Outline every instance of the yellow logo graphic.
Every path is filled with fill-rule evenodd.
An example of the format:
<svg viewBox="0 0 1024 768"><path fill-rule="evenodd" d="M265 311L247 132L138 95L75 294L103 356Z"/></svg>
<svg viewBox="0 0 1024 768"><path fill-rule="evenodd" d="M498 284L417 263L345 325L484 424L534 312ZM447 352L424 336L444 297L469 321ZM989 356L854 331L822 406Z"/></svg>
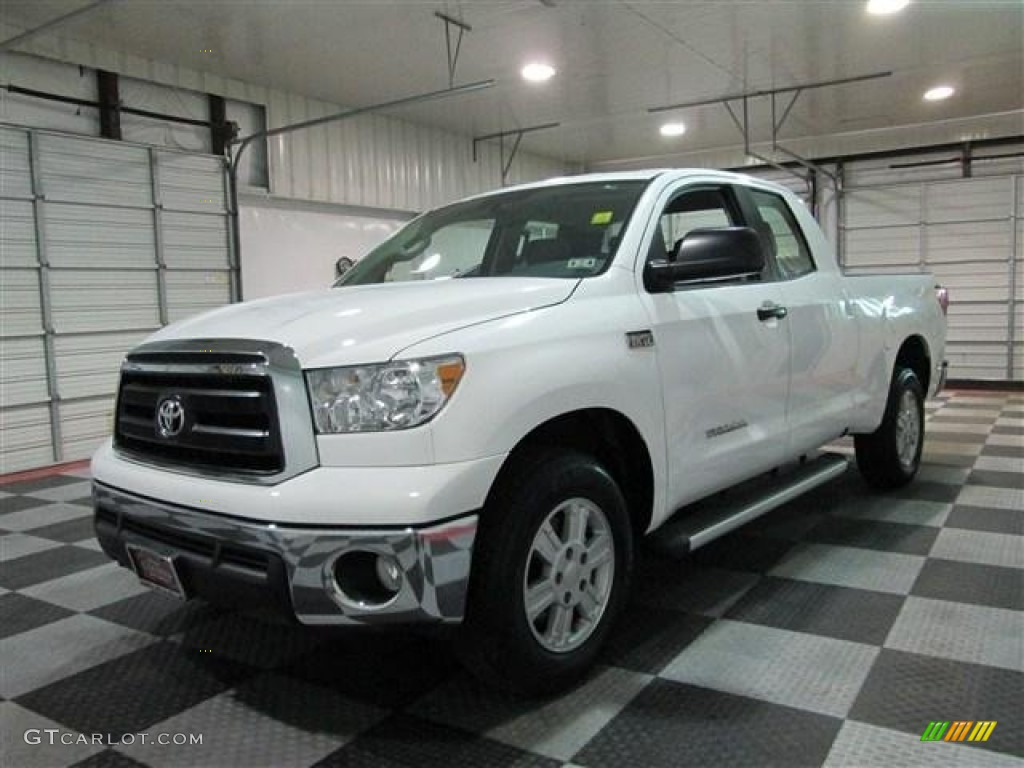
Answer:
<svg viewBox="0 0 1024 768"><path fill-rule="evenodd" d="M997 721L931 721L921 736L921 741L978 742L984 742L988 740L997 725Z"/></svg>

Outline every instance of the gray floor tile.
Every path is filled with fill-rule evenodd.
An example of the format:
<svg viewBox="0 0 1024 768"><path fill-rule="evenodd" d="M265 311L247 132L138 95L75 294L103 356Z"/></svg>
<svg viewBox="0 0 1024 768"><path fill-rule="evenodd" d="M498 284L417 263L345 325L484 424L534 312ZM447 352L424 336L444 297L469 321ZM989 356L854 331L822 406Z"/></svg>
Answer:
<svg viewBox="0 0 1024 768"><path fill-rule="evenodd" d="M992 434L986 440L986 445L1012 447L1019 448L1024 442L1024 438L1017 435L1012 435Z"/></svg>
<svg viewBox="0 0 1024 768"><path fill-rule="evenodd" d="M707 630L662 671L659 677L763 700L838 717L846 715L871 667L879 649L871 646L723 619Z"/></svg>
<svg viewBox="0 0 1024 768"><path fill-rule="evenodd" d="M956 499L956 504L968 504L974 507L992 507L999 509L1024 510L1024 487L1016 488L994 488L987 485L965 485L964 488Z"/></svg>
<svg viewBox="0 0 1024 768"><path fill-rule="evenodd" d="M57 766L66 766L103 751L103 746L89 743L89 737L82 743L80 739L81 734L10 701L1 701L0 706L0 733L2 737L2 749L0 753L0 763L11 768L53 768Z"/></svg>
<svg viewBox="0 0 1024 768"><path fill-rule="evenodd" d="M1024 459L1012 457L986 456L980 456L975 463L974 469L1014 474L1019 476L1024 474ZM1024 485L1024 478L1022 478L1021 485Z"/></svg>
<svg viewBox="0 0 1024 768"><path fill-rule="evenodd" d="M1020 671L1024 671L1024 618L1016 611L910 596L907 600L886 642L885 647L921 654Z"/></svg>
<svg viewBox="0 0 1024 768"><path fill-rule="evenodd" d="M40 552L60 546L59 542L50 540L32 535L16 533L0 536L0 563L5 562Z"/></svg>
<svg viewBox="0 0 1024 768"><path fill-rule="evenodd" d="M926 482L937 483L944 483L950 485L960 485L964 483L968 475L970 470L966 468L951 467L938 465L927 465L920 468L916 479Z"/></svg>
<svg viewBox="0 0 1024 768"><path fill-rule="evenodd" d="M801 544L794 548L772 571L771 575L786 578L899 594L908 594L926 558L918 556L820 544Z"/></svg>
<svg viewBox="0 0 1024 768"><path fill-rule="evenodd" d="M150 591L147 587L143 586L134 574L112 562L22 589L23 594L70 609L81 612L91 611L129 597Z"/></svg>
<svg viewBox="0 0 1024 768"><path fill-rule="evenodd" d="M935 768L960 766L974 768L1021 768L1021 759L984 749L982 745L941 742L922 744L920 736L870 725L854 721L845 721L822 768L864 768L868 766L898 766L902 768Z"/></svg>
<svg viewBox="0 0 1024 768"><path fill-rule="evenodd" d="M0 696L11 699L65 678L137 649L153 642L153 638L87 615L75 615L68 618L0 640L0 658L4 658L4 674L0 676Z"/></svg>
<svg viewBox="0 0 1024 768"><path fill-rule="evenodd" d="M41 505L9 513L0 518L0 527L12 531L27 532L33 529L52 525L74 519L90 516L92 513L90 509L79 505L66 503L45 503Z"/></svg>
<svg viewBox="0 0 1024 768"><path fill-rule="evenodd" d="M595 768L623 768L627 766L662 768L725 766L732 768L797 768L821 765L840 726L841 720L745 697L656 679L637 696L621 714L574 758L574 762Z"/></svg>
<svg viewBox="0 0 1024 768"><path fill-rule="evenodd" d="M600 658L603 663L643 673L656 674L673 659L711 624L713 619L709 617L660 608L633 601L612 629L608 642Z"/></svg>
<svg viewBox="0 0 1024 768"><path fill-rule="evenodd" d="M1024 537L1018 535L995 533L957 528L945 528L940 531L931 551L931 557L1005 567L1024 568Z"/></svg>

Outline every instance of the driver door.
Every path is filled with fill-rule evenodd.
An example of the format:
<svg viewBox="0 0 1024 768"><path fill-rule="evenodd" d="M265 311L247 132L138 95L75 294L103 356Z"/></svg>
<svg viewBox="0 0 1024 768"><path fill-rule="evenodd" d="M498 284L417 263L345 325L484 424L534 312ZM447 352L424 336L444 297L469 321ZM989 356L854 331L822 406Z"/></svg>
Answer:
<svg viewBox="0 0 1024 768"><path fill-rule="evenodd" d="M775 466L785 457L788 439L786 408L789 384L789 337L784 320L759 311L782 303L779 285L770 279L767 267L763 276L752 280L747 278L678 284L672 293L644 293L652 325L663 389L669 482L669 500L672 510ZM648 258L674 258L680 241L694 228L746 226L739 199L730 185L689 183L668 193L652 235Z"/></svg>

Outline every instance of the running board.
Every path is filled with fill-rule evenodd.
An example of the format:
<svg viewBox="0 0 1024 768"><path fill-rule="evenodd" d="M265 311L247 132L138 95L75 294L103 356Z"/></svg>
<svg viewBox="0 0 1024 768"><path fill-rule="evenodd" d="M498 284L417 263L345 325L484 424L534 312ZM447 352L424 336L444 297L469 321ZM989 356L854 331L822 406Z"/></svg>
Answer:
<svg viewBox="0 0 1024 768"><path fill-rule="evenodd" d="M723 494L718 494L680 510L667 522L651 534L648 540L655 548L675 557L682 557L760 516L833 479L844 473L848 467L848 460L840 454L824 453L814 459L745 483Z"/></svg>

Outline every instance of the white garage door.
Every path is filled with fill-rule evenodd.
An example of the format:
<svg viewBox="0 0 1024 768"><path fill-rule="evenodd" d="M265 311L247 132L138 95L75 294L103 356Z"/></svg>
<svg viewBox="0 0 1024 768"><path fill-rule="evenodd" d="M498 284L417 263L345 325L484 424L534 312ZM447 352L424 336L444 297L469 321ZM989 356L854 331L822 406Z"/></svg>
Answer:
<svg viewBox="0 0 1024 768"><path fill-rule="evenodd" d="M86 458L109 432L118 367L125 352L163 324L230 301L234 284L223 160L207 155L193 155L124 143L0 126L0 343L0 430L0 473Z"/></svg>
<svg viewBox="0 0 1024 768"><path fill-rule="evenodd" d="M963 178L960 166L946 155L908 157L904 160L867 161L846 165L843 201L843 260L848 273L930 271L951 293L947 355L952 379L1003 381L1024 379L1024 283L1022 223L1024 212L1024 162L1020 158L974 159L972 177ZM935 165L917 165L934 160ZM918 167L899 167L910 163Z"/></svg>

